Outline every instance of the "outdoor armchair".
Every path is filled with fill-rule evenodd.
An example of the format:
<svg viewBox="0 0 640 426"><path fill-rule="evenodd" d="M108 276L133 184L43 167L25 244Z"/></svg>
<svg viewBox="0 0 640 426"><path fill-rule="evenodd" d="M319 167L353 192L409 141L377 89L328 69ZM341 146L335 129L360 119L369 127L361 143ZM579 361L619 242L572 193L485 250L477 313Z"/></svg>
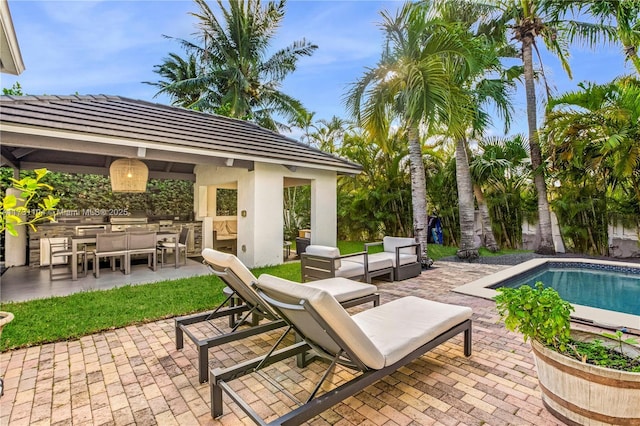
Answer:
<svg viewBox="0 0 640 426"><path fill-rule="evenodd" d="M110 258L112 270L115 271L116 265L116 259L120 258L120 268L125 274L129 274L128 243L128 238L126 233L122 232L117 232L115 233L102 233L96 234L96 247L93 251L94 258L93 269L95 277L99 279L99 273L100 269L99 264L100 258L105 257Z"/></svg>
<svg viewBox="0 0 640 426"><path fill-rule="evenodd" d="M259 357L228 368L211 369L210 378L212 417L220 417L223 413L222 397L224 391L256 424L267 424L228 382L243 375L255 372L271 364L310 350L331 363L314 389L308 391L308 398L295 409L268 424L298 425L401 368L432 349L460 333L464 333L464 356L471 356L472 310L467 307L441 303L411 296L404 297L358 313L352 316L327 292L320 289L298 284L263 273L259 278L256 287L258 292L287 323L288 327L285 333L265 356ZM339 382L346 378L344 374L335 374L337 364L363 373L350 380L318 396L324 381L330 377L339 377ZM289 331L294 331L302 341L279 350L275 349ZM273 382L267 375L257 372L256 377ZM271 383L275 389L284 389L279 383ZM304 393L299 390L296 395Z"/></svg>
<svg viewBox="0 0 640 426"><path fill-rule="evenodd" d="M65 272L60 272L56 273L54 263L56 263L55 259L60 257L65 258L65 268L72 260L72 256L73 252L71 246L71 242L68 238L62 241L55 242L57 239L48 238L49 246L49 268L50 280L63 279L71 278L72 274L67 268ZM82 250L78 250L77 255L80 260L83 267L82 271L85 277L87 275L88 263L88 253L85 245Z"/></svg>
<svg viewBox="0 0 640 426"><path fill-rule="evenodd" d="M157 254L156 245L157 239L156 232L150 231L152 232L133 232L127 233L128 240L127 247L128 266L130 270L132 256L139 254L146 254L148 266L155 272L157 269Z"/></svg>
<svg viewBox="0 0 640 426"><path fill-rule="evenodd" d="M373 277L385 275L388 275L390 280L393 281L393 265L391 259L379 258L371 258L366 252L362 252L344 255L340 254L339 248L319 245L308 245L305 252L301 254L301 273L303 282L334 277L342 277L366 281L367 283L371 283Z"/></svg>
<svg viewBox="0 0 640 426"><path fill-rule="evenodd" d="M178 253L174 253L175 256L180 256L184 253L184 263L186 266L187 258L187 243L190 231L188 227L182 227L178 239ZM168 250L175 251L175 241L161 241L157 243L157 249L160 253L160 259L161 267L163 267L165 260L165 256Z"/></svg>
<svg viewBox="0 0 640 426"><path fill-rule="evenodd" d="M203 261L214 275L218 276L228 287L227 298L216 308L212 311L176 318L175 322L176 342L176 349L183 348L185 334L196 344L199 356L198 365L200 383L207 381L208 349L215 346L283 327L285 323L271 307L255 290L252 286L258 280L251 271L234 255L207 248L202 251ZM379 305L379 295L375 286L357 282L343 278L335 278L297 285L309 288L320 288L331 294L346 308L372 302L374 306ZM209 330L213 335L202 336L201 326L194 330L188 326L205 321L210 324ZM214 324L212 320L225 317L229 318L229 329L222 330ZM250 327L240 329L243 324ZM259 322L260 318L266 321Z"/></svg>
<svg viewBox="0 0 640 426"><path fill-rule="evenodd" d="M384 236L383 242L365 243L365 249L368 254L370 261L378 261L386 258L392 262L394 273L394 279L398 281L414 277L420 275L422 270L422 266L420 262L420 244L412 238ZM383 251L378 253L369 253L369 248L377 245L383 245Z"/></svg>

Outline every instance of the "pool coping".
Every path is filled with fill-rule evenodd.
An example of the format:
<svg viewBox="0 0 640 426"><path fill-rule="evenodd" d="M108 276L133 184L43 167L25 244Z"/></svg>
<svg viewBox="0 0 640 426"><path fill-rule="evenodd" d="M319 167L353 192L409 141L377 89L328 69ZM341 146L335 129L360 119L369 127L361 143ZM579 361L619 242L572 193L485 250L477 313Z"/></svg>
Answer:
<svg viewBox="0 0 640 426"><path fill-rule="evenodd" d="M516 265L456 288L452 291L459 293L491 300L497 295L497 291L489 287L519 274L524 273L550 262L557 263L588 263L602 265L619 266L640 269L640 265L626 262L588 259L584 258L536 258ZM624 327L640 331L640 316L601 309L576 304L572 304L575 309L572 315L573 319L616 329Z"/></svg>

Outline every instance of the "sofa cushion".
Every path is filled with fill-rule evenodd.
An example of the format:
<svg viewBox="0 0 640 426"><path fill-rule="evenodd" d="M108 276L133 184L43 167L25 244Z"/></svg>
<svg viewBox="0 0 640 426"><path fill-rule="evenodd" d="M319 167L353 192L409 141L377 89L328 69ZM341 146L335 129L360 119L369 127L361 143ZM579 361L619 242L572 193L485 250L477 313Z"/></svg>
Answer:
<svg viewBox="0 0 640 426"><path fill-rule="evenodd" d="M375 257L371 255L368 255L368 269L370 272L393 267L393 261L387 256L379 256ZM356 255L358 256L353 256L346 259L345 260L362 264L364 264L364 255Z"/></svg>
<svg viewBox="0 0 640 426"><path fill-rule="evenodd" d="M416 349L432 340L437 336L471 317L472 309L467 307L436 302L412 296L406 296L392 301L371 309L355 314L352 318L385 359L384 366L390 365L398 361Z"/></svg>
<svg viewBox="0 0 640 426"><path fill-rule="evenodd" d="M224 222L226 222L227 232L230 234L237 234L237 220L228 220Z"/></svg>
<svg viewBox="0 0 640 426"><path fill-rule="evenodd" d="M373 285L358 282L342 277L336 277L300 284L302 285L317 288L326 291L336 298L337 302L343 302L354 299L371 295L377 291L377 287Z"/></svg>
<svg viewBox="0 0 640 426"><path fill-rule="evenodd" d="M213 222L213 228L216 232L216 235L219 236L227 235L229 234L226 222L225 220L218 220Z"/></svg>
<svg viewBox="0 0 640 426"><path fill-rule="evenodd" d="M339 248L319 245L308 245L306 248L305 253L318 256L329 258L337 258L334 262L336 271L342 267L342 265L340 258L339 260L340 254Z"/></svg>
<svg viewBox="0 0 640 426"><path fill-rule="evenodd" d="M368 255L370 265L374 262L379 262L385 260L389 260L392 264L394 268L399 265L396 265L396 257L395 252L391 253L386 251ZM402 252L399 256L400 266L418 262L416 254L402 254Z"/></svg>
<svg viewBox="0 0 640 426"><path fill-rule="evenodd" d="M396 247L406 246L411 244L415 244L416 242L413 238L397 237L393 237L385 236L383 239L383 250L386 252L391 252L395 254ZM409 254L416 254L416 247L407 247L400 249L400 253Z"/></svg>
<svg viewBox="0 0 640 426"><path fill-rule="evenodd" d="M360 276L364 276L364 266L362 263L352 262L344 259L341 263L341 267L335 271L335 276L338 277L351 278Z"/></svg>

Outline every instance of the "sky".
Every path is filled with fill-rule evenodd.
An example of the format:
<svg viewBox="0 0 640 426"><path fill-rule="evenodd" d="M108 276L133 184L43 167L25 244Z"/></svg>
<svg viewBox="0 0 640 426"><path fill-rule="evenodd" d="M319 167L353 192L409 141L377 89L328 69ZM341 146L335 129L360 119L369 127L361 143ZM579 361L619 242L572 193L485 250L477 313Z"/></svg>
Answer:
<svg viewBox="0 0 640 426"><path fill-rule="evenodd" d="M198 9L191 0L85 1L40 1L8 0L11 14L26 69L20 76L0 75L0 85L7 89L18 81L26 94L42 95L100 94L115 95L165 104L170 104L169 99L163 96L155 97L156 88L143 82L160 80L153 70L170 52L183 53L179 43L164 36L194 40L196 18L188 14ZM284 92L299 99L317 118L348 117L344 105L344 95L350 85L362 76L366 68L375 66L381 52L383 36L380 26L382 9L394 12L403 4L399 1L314 1L288 0L284 21L273 42L273 49L283 48L303 38L319 46L314 54L299 61L297 70L286 78L282 88ZM632 68L624 63L620 46L607 45L594 51L578 46L573 48L570 62L574 76L572 81L565 75L558 60L541 50L547 77L556 92L574 91L580 81L607 82L620 75L632 73ZM526 132L524 92L521 88L515 95L514 125L509 133ZM496 118L494 127L489 130L490 135L504 134L501 121ZM209 1L215 11L215 2Z"/></svg>

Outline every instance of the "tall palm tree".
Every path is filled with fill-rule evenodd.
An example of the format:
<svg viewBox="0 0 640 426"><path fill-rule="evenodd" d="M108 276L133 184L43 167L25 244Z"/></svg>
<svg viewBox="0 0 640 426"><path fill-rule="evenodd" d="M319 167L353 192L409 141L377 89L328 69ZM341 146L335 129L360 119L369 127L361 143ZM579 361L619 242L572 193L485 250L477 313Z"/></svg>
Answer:
<svg viewBox="0 0 640 426"><path fill-rule="evenodd" d="M270 44L285 15L285 1L269 2L263 6L260 0L235 0L225 5L222 0L217 0L221 18L214 13L205 0L194 0L199 10L190 14L197 19L197 44L183 39L177 39L188 52L196 57L200 65L197 76L169 82L162 87L168 93L199 92L199 98L187 106L204 111L211 111L238 118L251 120L266 128L274 130L290 128L285 123L296 122L299 116L306 112L300 101L282 92L280 88L285 77L296 69L298 60L313 53L317 46L302 39L268 56ZM283 118L285 122L280 122L277 117Z"/></svg>
<svg viewBox="0 0 640 426"><path fill-rule="evenodd" d="M537 193L538 223L537 246L535 252L543 254L554 254L555 250L553 241L550 211L545 180L545 165L543 164L538 132L534 70L533 51L538 49L536 41L541 38L549 50L558 56L566 72L571 76L571 71L567 60L568 54L567 45L577 39L593 46L603 35L612 38L612 29L606 25L583 22L567 19L568 13L577 7L581 2L564 0L494 0L502 14L502 22L512 29L514 39L520 44L524 71L524 83L526 95L528 133L531 161L535 186Z"/></svg>
<svg viewBox="0 0 640 426"><path fill-rule="evenodd" d="M461 258L474 258L478 256L475 239L474 185L472 181L469 166L468 137L480 134L490 121L490 116L485 109L490 102L505 121L505 131L508 130L512 108L510 97L515 86L511 78L505 78L513 72L503 68L500 57L516 57L516 51L506 40L504 28L499 26L481 25L482 21L489 10L488 6L468 1L445 1L436 4L436 12L443 20L457 24L453 26L474 45L475 49L469 51L476 54L471 67L463 62L455 75L458 84L467 91L471 104L471 113L468 118L467 133L456 136L456 180L458 193L460 229L461 236L457 255ZM495 251L499 249L491 230L491 226L485 226L485 239L490 250ZM490 222L489 214L483 215L483 219ZM478 198L477 203L481 206L482 200Z"/></svg>
<svg viewBox="0 0 640 426"><path fill-rule="evenodd" d="M405 3L393 17L386 11L381 13L383 18L382 27L385 32L385 44L381 58L376 67L367 69L364 75L350 87L346 100L347 107L360 123L374 134L388 135L388 113L396 115L406 131L409 150L414 234L421 244L423 265L429 265L433 262L427 256L428 222L425 173L423 161L423 146L420 132L421 126L428 127L440 118L446 121L452 132L463 129L458 116L449 111L467 111L466 94L454 81L453 58L465 58L468 50L455 32L447 32L447 24L429 16L431 1L420 3Z"/></svg>

